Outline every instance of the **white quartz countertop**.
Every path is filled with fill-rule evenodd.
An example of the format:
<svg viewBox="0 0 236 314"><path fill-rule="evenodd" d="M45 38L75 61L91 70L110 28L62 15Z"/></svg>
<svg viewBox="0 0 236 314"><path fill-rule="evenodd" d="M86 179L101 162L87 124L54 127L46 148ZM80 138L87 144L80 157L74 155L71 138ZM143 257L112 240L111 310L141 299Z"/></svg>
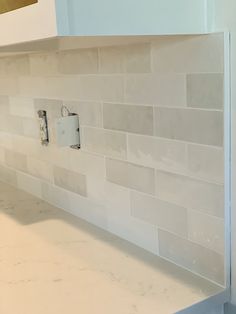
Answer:
<svg viewBox="0 0 236 314"><path fill-rule="evenodd" d="M222 291L219 287L136 247L36 198L0 182L0 314L170 314L177 312Z"/></svg>

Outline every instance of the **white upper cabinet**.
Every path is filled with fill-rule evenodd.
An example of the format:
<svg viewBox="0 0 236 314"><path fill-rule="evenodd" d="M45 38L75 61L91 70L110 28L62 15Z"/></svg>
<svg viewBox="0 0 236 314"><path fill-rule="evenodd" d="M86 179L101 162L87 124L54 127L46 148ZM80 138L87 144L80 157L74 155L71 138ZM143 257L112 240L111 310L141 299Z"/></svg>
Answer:
<svg viewBox="0 0 236 314"><path fill-rule="evenodd" d="M38 0L38 2L12 11L0 14L0 46L4 46L14 44L61 36L79 36L146 35L190 34L206 33L208 28L207 21L207 6L208 0ZM11 2L14 0L4 0L3 2Z"/></svg>
<svg viewBox="0 0 236 314"><path fill-rule="evenodd" d="M0 14L0 46L4 46L19 43L54 37L58 35L57 24L57 20L56 11L55 0L38 0L38 2L12 11ZM14 0L4 0L3 3L12 3Z"/></svg>

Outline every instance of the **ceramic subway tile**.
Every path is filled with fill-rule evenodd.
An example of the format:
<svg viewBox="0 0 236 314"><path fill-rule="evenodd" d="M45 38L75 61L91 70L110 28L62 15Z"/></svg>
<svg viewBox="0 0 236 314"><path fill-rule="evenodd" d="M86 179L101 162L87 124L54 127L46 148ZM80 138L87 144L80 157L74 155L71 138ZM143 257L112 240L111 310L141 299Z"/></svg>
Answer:
<svg viewBox="0 0 236 314"><path fill-rule="evenodd" d="M37 116L37 112L40 110L44 110L47 111L47 115L50 120L52 120L61 117L61 108L63 104L63 101L58 99L51 99L38 98L34 99L34 104L35 116Z"/></svg>
<svg viewBox="0 0 236 314"><path fill-rule="evenodd" d="M3 95L1 96L0 97L0 115L6 115L10 113L9 98L8 96Z"/></svg>
<svg viewBox="0 0 236 314"><path fill-rule="evenodd" d="M43 160L48 161L52 164L61 168L65 168L69 170L70 168L70 163L69 152L71 148L65 147L57 147L56 145L52 144L46 147L41 146L41 150L42 148L44 153L40 154L40 158L46 158Z"/></svg>
<svg viewBox="0 0 236 314"><path fill-rule="evenodd" d="M11 169L7 167L0 165L0 177L1 181L5 182L11 185L16 186L17 184L17 180L16 171L13 169Z"/></svg>
<svg viewBox="0 0 236 314"><path fill-rule="evenodd" d="M87 195L90 200L99 204L105 208L107 208L107 212L108 212L110 216L119 216L130 215L131 208L130 207L130 192L128 188L110 182L105 178L100 178L96 177L89 175L91 176L87 176Z"/></svg>
<svg viewBox="0 0 236 314"><path fill-rule="evenodd" d="M207 215L196 211L188 211L189 237L190 240L203 246L213 250L223 255L224 255L224 219Z"/></svg>
<svg viewBox="0 0 236 314"><path fill-rule="evenodd" d="M19 87L19 83L17 78L14 78L0 77L0 94L1 96L10 95L8 96L16 95L18 94L20 89Z"/></svg>
<svg viewBox="0 0 236 314"><path fill-rule="evenodd" d="M70 170L74 171L82 174L91 176L93 179L96 178L104 178L105 176L105 160L103 156L101 156L81 150L70 150L68 153Z"/></svg>
<svg viewBox="0 0 236 314"><path fill-rule="evenodd" d="M224 186L217 184L209 183L199 180L190 178L180 175L173 174L168 172L156 171L156 193L159 198L167 201L173 203L177 204L186 208L200 211L211 215L220 217L224 217Z"/></svg>
<svg viewBox="0 0 236 314"><path fill-rule="evenodd" d="M27 160L28 172L33 176L47 181L52 182L53 180L52 165L45 161L37 159L32 157L28 157Z"/></svg>
<svg viewBox="0 0 236 314"><path fill-rule="evenodd" d="M61 204L62 202L62 208L64 208L71 213L76 216L100 228L107 230L107 210L105 207L98 203L88 198L81 197L80 195L72 193L69 192L60 202ZM55 195L60 194L60 190L58 191L53 191ZM68 197L68 202L66 198L66 197ZM63 190L62 193L64 192Z"/></svg>
<svg viewBox="0 0 236 314"><path fill-rule="evenodd" d="M207 74L191 74L187 75L187 103L188 107L200 108L211 109L223 109L224 95L224 74L213 73L215 74L205 73Z"/></svg>
<svg viewBox="0 0 236 314"><path fill-rule="evenodd" d="M0 76L9 77L15 77L23 75L29 75L30 73L30 68L29 59L28 55L21 55L23 56L5 57L0 59Z"/></svg>
<svg viewBox="0 0 236 314"><path fill-rule="evenodd" d="M73 113L77 113L79 115L80 125L84 126L88 126L101 127L102 125L102 106L101 102L71 101L63 101L64 105Z"/></svg>
<svg viewBox="0 0 236 314"><path fill-rule="evenodd" d="M23 76L18 79L19 87L19 96L24 97L28 97L37 98L35 97L41 98L45 98L50 96L50 95L47 91L48 86L47 88L46 78L38 76L33 77L29 76Z"/></svg>
<svg viewBox="0 0 236 314"><path fill-rule="evenodd" d="M53 51L14 57L0 58L0 179L32 193L88 221L114 233L158 255L158 231L160 235L160 250L161 254L182 266L218 282L223 278L223 257L216 252L223 252L223 243L222 227L224 214L223 117L221 98L223 73L223 34L208 36L172 36L157 38L149 42L116 47L103 47L97 49L78 49L72 38L69 44L77 49L59 52ZM55 140L55 120L61 116L61 108L63 104L79 115L81 128L81 150L75 151L68 147L58 148ZM44 148L37 137L38 128L37 113L39 109L47 111L51 144ZM173 256L169 249L172 239L165 237L159 228L170 232L174 243ZM195 253L200 259L194 264ZM189 215L187 225L187 211Z"/></svg>
<svg viewBox="0 0 236 314"><path fill-rule="evenodd" d="M149 43L144 43L142 44L138 44L128 45L126 49L125 62L125 69L127 73L146 73L151 72L151 44Z"/></svg>
<svg viewBox="0 0 236 314"><path fill-rule="evenodd" d="M22 119L23 127L23 132L24 136L39 139L40 137L39 122L34 118L24 118Z"/></svg>
<svg viewBox="0 0 236 314"><path fill-rule="evenodd" d="M158 241L158 232L155 226L135 218L128 215L113 216L108 214L108 230L119 237L125 239L146 250L156 255L159 254Z"/></svg>
<svg viewBox="0 0 236 314"><path fill-rule="evenodd" d="M126 75L125 88L125 100L127 103L142 104L149 104L157 106L178 107L186 107L186 78L185 74L135 74L131 75Z"/></svg>
<svg viewBox="0 0 236 314"><path fill-rule="evenodd" d="M99 48L99 63L100 61L99 68L99 72L102 73L111 73L109 74L116 73L124 73L125 71L125 50L126 46L122 47L118 46L120 47L103 47Z"/></svg>
<svg viewBox="0 0 236 314"><path fill-rule="evenodd" d="M39 178L33 177L24 173L17 172L17 185L20 189L25 191L37 197L42 198L42 187L41 182Z"/></svg>
<svg viewBox="0 0 236 314"><path fill-rule="evenodd" d="M5 132L1 132L0 130L0 139L1 147L8 149L10 149L11 150L14 146L13 139L13 135L9 133Z"/></svg>
<svg viewBox="0 0 236 314"><path fill-rule="evenodd" d="M198 73L202 72L207 73L223 72L224 68L224 34L214 34L211 36L200 35L196 36L168 36L160 38L153 42L152 49L152 54L153 58L152 63L154 72L163 72Z"/></svg>
<svg viewBox="0 0 236 314"><path fill-rule="evenodd" d="M42 182L42 187L41 185L42 193L42 198L49 203L60 208L70 211L70 203L71 199L69 196L69 192L57 186L50 184L49 184L46 182Z"/></svg>
<svg viewBox="0 0 236 314"><path fill-rule="evenodd" d="M34 76L52 76L57 75L59 74L58 65L58 54L56 53L50 53L46 52L48 53L34 54L30 54L30 67L31 75Z"/></svg>
<svg viewBox="0 0 236 314"><path fill-rule="evenodd" d="M155 182L154 169L137 165L123 161L116 160L112 159L106 159L106 166L107 180L113 183L126 187L150 194L154 194L155 186Z"/></svg>
<svg viewBox="0 0 236 314"><path fill-rule="evenodd" d="M40 98L61 99L67 98L72 99L80 99L81 94L79 77L75 76L56 76L34 77L35 76L29 77L23 77L23 76L19 78L19 83L20 95L24 97Z"/></svg>
<svg viewBox="0 0 236 314"><path fill-rule="evenodd" d="M126 136L125 134L113 131L95 128L83 127L81 135L81 145L82 149L92 152L108 156L115 157L122 159L126 159L127 153Z"/></svg>
<svg viewBox="0 0 236 314"><path fill-rule="evenodd" d="M3 165L5 161L5 148L1 146L0 147L0 164L2 164Z"/></svg>
<svg viewBox="0 0 236 314"><path fill-rule="evenodd" d="M222 148L213 147L200 145L189 144L187 145L188 159L188 171L192 176L201 178L207 180L222 183L224 183L224 149Z"/></svg>
<svg viewBox="0 0 236 314"><path fill-rule="evenodd" d="M176 236L168 232L159 229L159 248L161 256L170 260L177 264L212 280L222 285L224 284L224 256L206 248L182 238Z"/></svg>
<svg viewBox="0 0 236 314"><path fill-rule="evenodd" d="M18 116L9 115L4 117L5 130L8 132L12 134L22 135L24 131L23 123L23 119L22 118Z"/></svg>
<svg viewBox="0 0 236 314"><path fill-rule="evenodd" d="M100 72L103 73L125 73L123 72L132 73L143 73L150 72L151 68L151 64L150 43L145 43L143 44L137 44L121 46L113 47L104 47L99 49L100 59Z"/></svg>
<svg viewBox="0 0 236 314"><path fill-rule="evenodd" d="M179 140L196 143L223 147L223 140L224 136L223 127L224 120L223 117L223 113L218 111L212 111L192 109L159 108L154 108L155 118L155 135L166 138Z"/></svg>
<svg viewBox="0 0 236 314"><path fill-rule="evenodd" d="M128 160L137 164L145 166L150 166L154 168L159 169L181 172L186 172L187 159L186 156L186 144L181 142L173 141L166 139L157 138L149 136L144 136L134 135L128 134Z"/></svg>
<svg viewBox="0 0 236 314"><path fill-rule="evenodd" d="M98 71L98 49L94 48L95 49L83 49L73 50L63 51L58 53L58 65L59 73L64 74L90 74L97 73Z"/></svg>
<svg viewBox="0 0 236 314"><path fill-rule="evenodd" d="M32 98L15 96L15 97L13 96L9 98L9 113L12 115L31 118L35 117L34 108L34 103Z"/></svg>
<svg viewBox="0 0 236 314"><path fill-rule="evenodd" d="M127 132L144 134L153 135L153 108L146 106L139 106L116 104L108 104L103 104L103 120L104 128L109 129L119 130Z"/></svg>
<svg viewBox="0 0 236 314"><path fill-rule="evenodd" d="M86 178L84 175L70 171L69 170L58 167L54 167L53 169L54 181L55 185L75 193L85 196L87 195Z"/></svg>
<svg viewBox="0 0 236 314"><path fill-rule="evenodd" d="M86 101L100 101L122 102L124 99L124 80L123 76L119 75L115 76L109 75L90 75L86 76L81 76L79 80L79 85L77 85L77 90L79 88L80 94L78 99Z"/></svg>
<svg viewBox="0 0 236 314"><path fill-rule="evenodd" d="M19 153L14 151L9 150L5 150L5 161L6 165L12 168L14 168L21 171L26 172L28 171L27 164L27 156L24 154Z"/></svg>
<svg viewBox="0 0 236 314"><path fill-rule="evenodd" d="M172 232L183 237L187 237L188 223L187 220L187 211L185 208L163 201L159 199L142 194L131 192L131 201L132 215L137 218L147 222L165 230Z"/></svg>

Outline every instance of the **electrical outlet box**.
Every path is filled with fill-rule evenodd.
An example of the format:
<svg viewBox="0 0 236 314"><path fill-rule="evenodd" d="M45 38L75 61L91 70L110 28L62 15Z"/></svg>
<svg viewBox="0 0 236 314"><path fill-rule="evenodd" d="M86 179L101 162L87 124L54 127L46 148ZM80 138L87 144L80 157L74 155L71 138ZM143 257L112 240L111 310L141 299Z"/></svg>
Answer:
<svg viewBox="0 0 236 314"><path fill-rule="evenodd" d="M47 112L43 110L39 110L38 112L39 122L40 134L41 144L46 146L47 144L48 146L49 140L48 125L47 116Z"/></svg>
<svg viewBox="0 0 236 314"><path fill-rule="evenodd" d="M58 146L63 147L70 146L73 148L80 148L80 141L79 122L79 118L77 114L73 114L60 118L56 121L56 132L57 142Z"/></svg>

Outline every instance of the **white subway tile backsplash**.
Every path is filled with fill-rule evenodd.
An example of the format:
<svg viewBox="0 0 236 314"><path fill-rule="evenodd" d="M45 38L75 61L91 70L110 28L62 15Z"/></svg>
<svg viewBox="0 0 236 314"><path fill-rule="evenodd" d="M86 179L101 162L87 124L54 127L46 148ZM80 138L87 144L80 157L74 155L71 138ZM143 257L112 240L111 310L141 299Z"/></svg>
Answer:
<svg viewBox="0 0 236 314"><path fill-rule="evenodd" d="M89 75L87 76L81 76L77 85L77 89L79 90L79 94L77 98L78 99L86 101L93 101L122 102L124 99L124 80L123 76L119 75L115 76L109 75Z"/></svg>
<svg viewBox="0 0 236 314"><path fill-rule="evenodd" d="M83 196L87 196L86 176L83 175L69 170L58 167L54 167L53 170L54 181L55 185L60 187L71 192L79 194Z"/></svg>
<svg viewBox="0 0 236 314"><path fill-rule="evenodd" d="M59 75L58 62L58 54L56 53L51 53L47 52L49 53L36 54L32 54L29 56L30 64L30 71L32 76L54 76Z"/></svg>
<svg viewBox="0 0 236 314"><path fill-rule="evenodd" d="M37 197L42 198L42 188L40 180L35 176L30 176L24 173L20 172L18 172L17 175L17 185L21 187L21 189Z"/></svg>
<svg viewBox="0 0 236 314"><path fill-rule="evenodd" d="M126 159L127 153L126 135L125 134L113 131L94 128L84 127L81 131L81 145L82 149L92 152L108 156L115 157L121 159Z"/></svg>
<svg viewBox="0 0 236 314"><path fill-rule="evenodd" d="M189 144L187 147L188 157L188 166L189 172L192 176L215 182L224 183L224 149L222 148L213 147L200 145Z"/></svg>
<svg viewBox="0 0 236 314"><path fill-rule="evenodd" d="M7 96L2 95L1 97L0 95L0 115L5 115L9 114L9 97Z"/></svg>
<svg viewBox="0 0 236 314"><path fill-rule="evenodd" d="M18 80L19 79L10 77L8 78L4 76L5 77L0 77L0 95L3 96L7 95L12 96L16 95L18 94L20 89L19 88Z"/></svg>
<svg viewBox="0 0 236 314"><path fill-rule="evenodd" d="M40 160L35 158L29 157L27 160L28 171L31 175L44 180L51 182L53 182L53 176L52 165L45 161Z"/></svg>
<svg viewBox="0 0 236 314"><path fill-rule="evenodd" d="M113 159L108 159L107 157L106 162L106 172L108 181L126 187L146 193L150 194L154 194L155 190L155 180L154 169L146 167L140 166L130 163Z"/></svg>
<svg viewBox="0 0 236 314"><path fill-rule="evenodd" d="M225 247L224 242L224 218L213 217L196 211L188 211L189 234L189 239L194 242L213 250L223 255L224 255L224 251Z"/></svg>
<svg viewBox="0 0 236 314"><path fill-rule="evenodd" d="M151 72L151 44L149 43L142 43L144 44L139 44L129 45L126 47L125 62L125 71L128 73L146 73Z"/></svg>
<svg viewBox="0 0 236 314"><path fill-rule="evenodd" d="M177 107L186 107L186 74L155 74L140 74L126 75L125 86L125 100L127 103L142 104L148 104L156 106Z"/></svg>
<svg viewBox="0 0 236 314"><path fill-rule="evenodd" d="M4 129L1 129L11 134L18 134L23 135L24 132L23 119L18 116L8 115L6 116L2 116L1 127Z"/></svg>
<svg viewBox="0 0 236 314"><path fill-rule="evenodd" d="M217 73L212 74L206 73L204 74L191 74L187 75L187 103L188 107L199 108L212 109L216 109L223 110L224 94L224 84L223 80L224 78L223 74Z"/></svg>
<svg viewBox="0 0 236 314"><path fill-rule="evenodd" d="M188 232L187 211L185 208L163 201L159 199L135 192L131 192L131 205L132 215L140 220L145 221L160 228L171 232L181 236L187 238Z"/></svg>
<svg viewBox="0 0 236 314"><path fill-rule="evenodd" d="M104 74L123 73L125 72L125 48L127 47L102 47L100 48L99 49L99 62L100 60L99 67L99 72Z"/></svg>
<svg viewBox="0 0 236 314"><path fill-rule="evenodd" d="M149 166L158 169L174 171L179 172L186 172L187 158L187 145L184 143L161 138L146 136L133 135L129 134L128 137L128 160L137 164L145 166Z"/></svg>
<svg viewBox="0 0 236 314"><path fill-rule="evenodd" d="M224 186L217 184L209 183L199 180L183 176L161 171L156 171L156 194L159 198L178 205L182 206L186 208L200 211L211 215L220 217L224 217Z"/></svg>
<svg viewBox="0 0 236 314"><path fill-rule="evenodd" d="M31 76L19 77L19 85L20 95L24 97L43 98L58 99L62 99L66 98L71 99L80 99L81 93L79 86L81 85L78 76L48 76L44 77L36 76L35 77Z"/></svg>
<svg viewBox="0 0 236 314"><path fill-rule="evenodd" d="M155 135L166 138L185 141L190 142L207 145L217 146L222 147L223 145L224 133L223 129L224 125L224 117L222 112L218 111L199 110L193 109L186 109L164 108L154 108L155 120Z"/></svg>
<svg viewBox="0 0 236 314"><path fill-rule="evenodd" d="M102 118L103 120L102 113L102 103L100 102L87 102L77 101L79 102L73 101L64 101L64 105L73 113L77 113L79 115L80 125L83 126L87 126L102 127Z"/></svg>
<svg viewBox="0 0 236 314"><path fill-rule="evenodd" d="M6 132L4 132L0 131L0 142L2 147L4 148L11 149L9 150L13 149L13 141L12 139L13 135Z"/></svg>
<svg viewBox="0 0 236 314"><path fill-rule="evenodd" d="M31 118L25 117L27 118L22 118L23 130L23 135L27 137L30 137L38 139L40 138L39 122L35 118Z"/></svg>
<svg viewBox="0 0 236 314"><path fill-rule="evenodd" d="M5 182L11 185L16 186L17 184L17 178L16 171L13 169L0 165L0 177L1 181Z"/></svg>
<svg viewBox="0 0 236 314"><path fill-rule="evenodd" d="M5 160L5 151L4 147L1 147L0 145L0 164L4 164Z"/></svg>
<svg viewBox="0 0 236 314"><path fill-rule="evenodd" d="M11 115L15 115L17 116L31 118L35 117L34 107L34 103L32 98L22 97L17 96L13 96L9 98L9 112Z"/></svg>
<svg viewBox="0 0 236 314"><path fill-rule="evenodd" d="M29 75L30 73L30 69L29 56L27 55L21 55L23 56L18 56L12 57L14 58L8 57L0 58L0 76L7 77L16 77L22 75Z"/></svg>
<svg viewBox="0 0 236 314"><path fill-rule="evenodd" d="M118 236L127 240L146 250L155 254L159 254L158 239L158 235L157 228L154 226L138 219L126 215L122 216L123 215L111 216L108 213L108 226L107 230Z"/></svg>
<svg viewBox="0 0 236 314"><path fill-rule="evenodd" d="M6 148L5 153L5 162L7 166L23 172L27 172L28 168L27 167L27 156L24 154L19 153L14 151L8 150Z"/></svg>
<svg viewBox="0 0 236 314"><path fill-rule="evenodd" d="M136 106L132 105L112 104L103 104L103 124L105 129L110 129L123 131L127 132L145 134L149 135L153 135L153 108L148 106Z"/></svg>
<svg viewBox="0 0 236 314"><path fill-rule="evenodd" d="M88 198L81 197L80 195L68 192L66 195L61 201L62 205L60 207L83 219L103 229L108 230L107 213L107 209L100 204L99 204ZM59 191L54 191L55 196L56 195L61 192ZM62 196L64 192L65 191L62 191Z"/></svg>
<svg viewBox="0 0 236 314"><path fill-rule="evenodd" d="M94 178L105 178L105 158L102 156L86 152L82 150L70 150L68 153L69 162L69 166L70 170L89 176L91 176Z"/></svg>
<svg viewBox="0 0 236 314"><path fill-rule="evenodd" d="M131 73L145 73L151 71L151 48L150 43L146 43L142 44L138 44L125 46L115 47L104 47L99 49L100 59L100 73L122 73L126 72Z"/></svg>
<svg viewBox="0 0 236 314"><path fill-rule="evenodd" d="M70 193L65 190L57 186L49 184L45 182L42 182L42 197L43 199L51 204L60 208L65 209L68 211L70 211L70 201L71 199L69 194Z"/></svg>
<svg viewBox="0 0 236 314"><path fill-rule="evenodd" d="M148 42L123 46L43 52L0 59L0 179L23 189L94 224L197 273L221 284L224 282L224 151L224 120L223 91L224 80L223 55L224 43L222 34L201 36L169 36L153 39ZM56 142L55 121L60 118L62 105L67 106L70 112L78 113L80 121L81 150L58 147ZM37 110L47 110L50 141L48 146L41 146Z"/></svg>
<svg viewBox="0 0 236 314"><path fill-rule="evenodd" d="M36 98L35 100L34 98L34 104L35 116L37 116L37 112L40 110L44 110L47 111L47 115L48 119L52 120L57 118L61 117L61 108L63 104L63 102L62 100L54 99Z"/></svg>
<svg viewBox="0 0 236 314"><path fill-rule="evenodd" d="M95 49L85 49L71 50L60 52L58 54L58 69L60 74L93 74L98 72L98 49L94 48Z"/></svg>
<svg viewBox="0 0 236 314"><path fill-rule="evenodd" d="M192 36L168 36L160 38L153 42L152 48L153 64L153 68L155 72L197 73L207 73L224 72L224 35L223 34L214 34L211 36L200 35Z"/></svg>
<svg viewBox="0 0 236 314"><path fill-rule="evenodd" d="M211 250L180 237L178 237L168 232L159 229L159 245L160 255L165 258L169 259L177 264L212 280L224 286L224 259L223 255L217 253Z"/></svg>

